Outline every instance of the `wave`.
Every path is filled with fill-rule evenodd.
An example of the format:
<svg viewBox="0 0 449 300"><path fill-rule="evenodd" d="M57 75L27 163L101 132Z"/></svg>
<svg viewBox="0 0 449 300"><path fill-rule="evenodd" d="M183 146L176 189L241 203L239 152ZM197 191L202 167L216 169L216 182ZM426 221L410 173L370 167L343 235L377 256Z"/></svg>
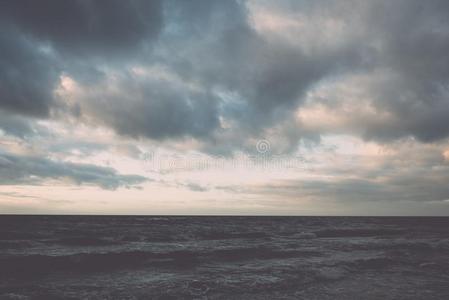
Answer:
<svg viewBox="0 0 449 300"><path fill-rule="evenodd" d="M203 233L199 234L199 237L204 240L214 240L235 239L252 239L263 238L267 238L268 236L266 233L262 232L245 232L241 233L221 232L205 232L207 233Z"/></svg>
<svg viewBox="0 0 449 300"><path fill-rule="evenodd" d="M76 272L85 272L106 271L116 269L128 269L151 267L177 267L181 268L192 267L202 262L226 262L257 259L284 259L288 258L316 256L320 254L312 251L287 250L285 251L275 250L263 247L255 247L253 248L242 248L220 249L206 252L200 251L177 251L162 253L139 251L100 253L84 253L62 256L34 255L0 257L0 277L7 277L11 275L31 276L53 271Z"/></svg>
<svg viewBox="0 0 449 300"><path fill-rule="evenodd" d="M315 231L316 236L320 238L328 238L351 237L366 237L383 236L387 236L403 234L404 231L396 229L362 229L344 228L339 229L327 229Z"/></svg>
<svg viewBox="0 0 449 300"><path fill-rule="evenodd" d="M374 257L376 258L358 259L357 260L350 262L344 263L345 266L355 270L379 269L383 269L386 268L396 265L400 264L402 262L386 257Z"/></svg>
<svg viewBox="0 0 449 300"><path fill-rule="evenodd" d="M38 237L38 235L30 233L23 232L7 231L4 231L0 232L0 241L22 240L32 239Z"/></svg>
<svg viewBox="0 0 449 300"><path fill-rule="evenodd" d="M119 244L119 242L108 239L97 238L85 237L67 237L69 238L64 238L53 240L46 241L46 243L57 244L67 246L105 246Z"/></svg>
<svg viewBox="0 0 449 300"><path fill-rule="evenodd" d="M21 240L17 241L13 240L1 241L0 239L0 249L2 250L11 249L15 249L26 248L31 246L31 243L27 241L23 241Z"/></svg>

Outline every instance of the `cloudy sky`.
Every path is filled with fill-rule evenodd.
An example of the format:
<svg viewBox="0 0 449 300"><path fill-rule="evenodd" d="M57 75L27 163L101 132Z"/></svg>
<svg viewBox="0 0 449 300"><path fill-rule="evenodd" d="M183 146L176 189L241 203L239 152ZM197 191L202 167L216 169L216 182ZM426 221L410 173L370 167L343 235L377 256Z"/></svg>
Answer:
<svg viewBox="0 0 449 300"><path fill-rule="evenodd" d="M235 0L97 1L19 0L0 2L0 213L226 214L366 215L449 215L449 2L445 0L335 0Z"/></svg>

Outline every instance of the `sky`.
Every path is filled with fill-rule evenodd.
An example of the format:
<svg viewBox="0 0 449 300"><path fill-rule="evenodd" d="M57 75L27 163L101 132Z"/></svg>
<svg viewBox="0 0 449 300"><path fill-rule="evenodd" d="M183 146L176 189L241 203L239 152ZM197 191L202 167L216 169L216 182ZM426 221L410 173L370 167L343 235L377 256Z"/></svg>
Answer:
<svg viewBox="0 0 449 300"><path fill-rule="evenodd" d="M449 215L449 2L445 0L313 0L165 0L92 0L19 0L0 2L0 213L42 214L172 214L307 215Z"/></svg>

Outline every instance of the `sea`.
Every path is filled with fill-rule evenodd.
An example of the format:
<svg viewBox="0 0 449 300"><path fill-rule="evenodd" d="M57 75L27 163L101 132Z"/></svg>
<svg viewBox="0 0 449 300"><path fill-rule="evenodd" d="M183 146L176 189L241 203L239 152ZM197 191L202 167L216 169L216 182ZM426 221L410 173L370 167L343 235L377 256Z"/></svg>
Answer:
<svg viewBox="0 0 449 300"><path fill-rule="evenodd" d="M31 216L1 215L0 220L0 299L248 299L442 299L449 299L449 217L307 217L203 216Z"/></svg>

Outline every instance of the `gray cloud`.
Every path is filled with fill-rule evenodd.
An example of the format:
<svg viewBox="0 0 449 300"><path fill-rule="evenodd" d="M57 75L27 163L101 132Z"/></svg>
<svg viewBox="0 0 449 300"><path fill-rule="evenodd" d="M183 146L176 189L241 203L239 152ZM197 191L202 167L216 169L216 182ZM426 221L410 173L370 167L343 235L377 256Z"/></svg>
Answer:
<svg viewBox="0 0 449 300"><path fill-rule="evenodd" d="M147 137L155 139L178 138L187 135L198 137L205 137L218 126L217 106L215 97L206 91L199 91L177 86L174 82L157 79L140 79L127 74L119 78L114 78L113 82L105 82L97 88L93 88L81 101L81 110L99 122L115 129L118 133L134 137ZM110 85L115 87L107 91Z"/></svg>
<svg viewBox="0 0 449 300"><path fill-rule="evenodd" d="M8 135L18 137L23 139L27 137L30 137L34 135L38 132L42 132L43 130L35 127L29 119L20 116L14 115L9 114L0 110L0 130L4 133Z"/></svg>
<svg viewBox="0 0 449 300"><path fill-rule="evenodd" d="M377 39L382 43L380 54L381 65L388 67L394 79L372 87L372 91L375 106L381 111L388 111L396 117L389 123L368 130L367 135L374 138L396 138L402 136L412 135L425 142L429 142L447 137L449 133L449 121L447 117L449 110L449 11L448 2L436 0L424 3L417 1L398 1L379 4L375 3L371 14L367 21L371 28L372 38Z"/></svg>
<svg viewBox="0 0 449 300"><path fill-rule="evenodd" d="M289 115L301 101L304 94L310 86L327 76L340 72L350 66L361 64L360 53L348 47L327 49L319 53L307 53L301 48L281 40L267 40L252 28L247 9L244 5L238 5L232 2L219 6L220 10L202 11L203 15L201 19L186 13L189 19L182 22L180 26L184 30L163 36L160 45L164 63L169 64L182 78L193 78L205 88L222 91L220 105L220 115L238 123L239 130L247 130L249 134L271 126ZM198 29L201 25L202 31L198 35ZM207 7L216 9L217 5ZM171 20L176 24L178 19ZM183 26L186 22L191 26ZM184 8L190 13L189 7Z"/></svg>
<svg viewBox="0 0 449 300"><path fill-rule="evenodd" d="M251 26L249 12L244 4L232 1L182 2L166 2L164 18L165 27L152 51L138 66L157 73L153 68L155 64L170 73L170 78L156 79L152 78L138 79L129 75L128 70L118 69L114 75L114 84L120 87L113 95L107 88L107 79L97 84L99 88L88 85L84 88L94 94L81 99L81 110L90 119L114 128L118 133L135 137L146 137L154 139L179 138L190 136L206 142L202 150L225 153L241 147L249 137L257 135L263 136L265 130L277 125L283 120L292 120L292 111L302 103L303 97L309 88L325 77L348 71L352 67L361 67L365 65L362 58L366 50L362 45L352 49L352 44L323 50L318 53L306 53L302 48L280 40L269 40L261 35ZM307 134L293 133L289 124L282 132L288 133L289 146L282 148L294 149L297 141ZM233 125L229 130L223 122ZM252 149L254 145L242 147ZM219 150L216 146L228 149Z"/></svg>
<svg viewBox="0 0 449 300"><path fill-rule="evenodd" d="M376 1L369 2L353 1L350 5L335 1L318 1L311 4L293 1L270 2L206 1L169 1L162 3L158 1L77 1L65 2L49 0L45 1L9 1L1 4L2 26L0 41L2 68L0 74L0 107L5 110L44 118L55 105L52 93L62 72L73 77L88 90L106 81L109 73L118 74L123 94L97 93L84 107L89 118L113 128L120 134L158 139L192 136L212 144L207 149L222 143L228 148L246 138L260 135L283 120L292 118L294 110L302 107L306 93L320 82L338 79L348 74L384 73L389 80L367 82L363 87L370 103L379 113L386 112L394 116L387 122L369 122L360 125L359 133L365 138L386 141L411 136L429 142L447 137L449 59L447 55L449 30L447 4L443 1ZM170 78L162 80L145 79L138 82L128 76L129 66L143 67L162 66L186 86L176 86ZM254 8L278 14L281 32L264 32L254 26ZM238 136L223 133L226 129L220 120L233 125L232 130L239 128ZM298 134L289 134L293 144L308 134L297 127ZM305 25L294 25L305 14ZM325 29L335 35L326 35ZM192 90L190 84L196 85L196 90Z"/></svg>
<svg viewBox="0 0 449 300"><path fill-rule="evenodd" d="M442 153L440 148L436 146L422 146L414 147L407 144L395 145L396 153L376 158L372 156L367 158L353 156L353 162L346 162L340 165L336 164L330 164L320 172L321 176L317 179L305 177L300 179L277 180L262 185L236 186L220 187L236 193L249 194L256 194L294 201L299 201L305 199L315 201L332 201L349 206L359 203L368 202L376 203L385 201L390 202L433 202L443 204L449 201L449 188L446 183L449 179L449 162ZM312 164L309 172L314 173Z"/></svg>
<svg viewBox="0 0 449 300"><path fill-rule="evenodd" d="M345 128L347 132L357 132L366 139L387 142L411 136L427 143L447 138L449 134L449 120L447 116L449 112L449 36L449 9L446 1L432 0L425 3L418 1L382 1L358 2L354 5L355 11L351 10L342 15L344 19L354 19L352 26L359 32L354 36L355 42L371 45L372 51L368 58L372 68L365 70L353 69L351 73L366 77L364 81L348 88L363 90L363 96L352 105L370 105L376 110L376 114L357 120L358 116L350 116L352 128ZM346 100L331 96L322 101L338 114L338 105ZM355 13L359 14L360 18L352 18ZM382 115L389 115L383 119Z"/></svg>
<svg viewBox="0 0 449 300"><path fill-rule="evenodd" d="M65 162L60 162L41 157L22 156L4 153L0 153L0 184L7 185L40 184L43 180L54 179L69 179L77 184L91 184L99 186L106 189L115 189L119 187L129 187L137 185L149 179L138 175L123 175L116 173L115 169L88 164L81 164Z"/></svg>
<svg viewBox="0 0 449 300"><path fill-rule="evenodd" d="M444 215L448 213L449 188L443 182L449 181L449 168L445 168L436 172L430 172L423 170L423 174L415 173L407 176L396 178L389 178L385 181L364 177L353 179L343 177L332 180L288 180L271 182L263 185L253 186L221 186L216 189L237 194L241 197L249 195L258 196L262 199L270 199L274 207L280 207L296 209L304 202L309 203L320 213L332 213L333 205L339 209L338 214L351 214L374 215L379 213L384 215L407 214L424 214L428 213L440 215Z"/></svg>
<svg viewBox="0 0 449 300"><path fill-rule="evenodd" d="M319 84L340 80L348 75L363 74L369 78L362 86L365 98L358 101L371 105L379 115L386 112L391 117L387 120L376 120L377 116L355 119L345 130L368 139L390 141L412 136L424 142L432 142L448 136L449 38L448 10L445 1L379 1L342 3L338 1L318 1L311 3L292 1L165 1L76 1L64 2L52 0L37 1L6 1L1 4L0 59L0 109L24 115L48 117L52 108L65 109L84 120L109 126L120 134L155 139L177 139L189 136L204 141L204 150L220 153L220 149L248 148L245 141L261 137L274 128L288 140L284 149L293 149L300 139L315 139L327 131L310 132L293 123L296 110L303 107L307 93ZM73 77L86 92L74 107L64 107L52 94L62 73ZM170 73L170 77L137 79L129 73L134 66L151 69L156 65ZM265 32L257 28L257 8L277 15ZM322 102L337 107L339 102L331 97ZM120 88L113 93L105 88L114 83ZM12 128L4 120L3 128Z"/></svg>

